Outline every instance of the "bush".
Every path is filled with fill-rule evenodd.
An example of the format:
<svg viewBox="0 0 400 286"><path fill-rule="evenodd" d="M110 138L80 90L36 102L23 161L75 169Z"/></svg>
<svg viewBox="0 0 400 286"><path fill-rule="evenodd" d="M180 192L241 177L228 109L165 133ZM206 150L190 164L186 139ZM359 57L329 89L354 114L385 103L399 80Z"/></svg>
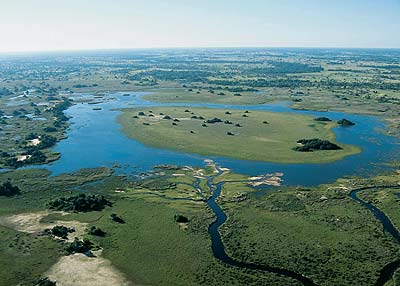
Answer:
<svg viewBox="0 0 400 286"><path fill-rule="evenodd" d="M53 201L48 204L50 209L61 211L85 212L92 211L98 211L102 210L107 206L112 206L112 203L104 198L104 196L88 195L83 194L79 194L79 195L67 198L60 198Z"/></svg>
<svg viewBox="0 0 400 286"><path fill-rule="evenodd" d="M54 226L51 230L48 230L49 233L55 236L59 237L63 239L67 239L68 238L68 234L74 232L75 230L71 228L67 228L67 227L60 225L56 225L58 226Z"/></svg>
<svg viewBox="0 0 400 286"><path fill-rule="evenodd" d="M41 136L40 137L40 142L36 147L39 149L43 149L48 148L54 146L57 142L57 138L53 136L45 134Z"/></svg>
<svg viewBox="0 0 400 286"><path fill-rule="evenodd" d="M337 120L337 124L344 126L352 126L356 124L346 119L342 119L338 121Z"/></svg>
<svg viewBox="0 0 400 286"><path fill-rule="evenodd" d="M58 130L54 127L45 127L43 130L46 132L55 132Z"/></svg>
<svg viewBox="0 0 400 286"><path fill-rule="evenodd" d="M189 219L188 218L184 216L179 214L175 214L174 218L177 223L188 223L189 221Z"/></svg>
<svg viewBox="0 0 400 286"><path fill-rule="evenodd" d="M91 235L98 236L102 237L105 236L106 232L105 233L102 229L95 227L97 226L91 226L88 230L88 234Z"/></svg>
<svg viewBox="0 0 400 286"><path fill-rule="evenodd" d="M318 117L313 120L317 121L328 122L332 121L332 120L326 117Z"/></svg>
<svg viewBox="0 0 400 286"><path fill-rule="evenodd" d="M55 286L57 285L55 281L51 281L48 277L43 278L39 279L35 285L38 286Z"/></svg>
<svg viewBox="0 0 400 286"><path fill-rule="evenodd" d="M214 119L210 119L206 121L206 123L210 123L211 124L223 122L221 119L217 118L212 118Z"/></svg>
<svg viewBox="0 0 400 286"><path fill-rule="evenodd" d="M23 160L23 164L33 164L42 163L46 162L47 157L44 154L44 153L38 150L34 150L30 155L30 157L24 161Z"/></svg>
<svg viewBox="0 0 400 286"><path fill-rule="evenodd" d="M111 214L110 216L112 220L112 221L122 224L126 223L125 222L123 219L116 214Z"/></svg>
<svg viewBox="0 0 400 286"><path fill-rule="evenodd" d="M18 195L20 194L20 190L17 186L13 186L11 182L9 181L7 181L0 185L0 196L5 196L9 197L13 196Z"/></svg>
<svg viewBox="0 0 400 286"><path fill-rule="evenodd" d="M85 253L93 249L93 244L87 239L86 238L82 241L75 237L74 241L70 244L67 246L66 251L69 253L67 254L81 253Z"/></svg>

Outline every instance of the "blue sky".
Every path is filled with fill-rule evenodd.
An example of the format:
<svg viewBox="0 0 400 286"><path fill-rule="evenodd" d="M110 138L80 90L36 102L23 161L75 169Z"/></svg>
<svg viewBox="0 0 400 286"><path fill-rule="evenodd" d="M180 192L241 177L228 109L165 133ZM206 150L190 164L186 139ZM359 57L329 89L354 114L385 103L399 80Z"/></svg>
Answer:
<svg viewBox="0 0 400 286"><path fill-rule="evenodd" d="M234 0L56 0L0 0L0 52L26 51L100 49L163 47L360 47L400 48L400 0Z"/></svg>

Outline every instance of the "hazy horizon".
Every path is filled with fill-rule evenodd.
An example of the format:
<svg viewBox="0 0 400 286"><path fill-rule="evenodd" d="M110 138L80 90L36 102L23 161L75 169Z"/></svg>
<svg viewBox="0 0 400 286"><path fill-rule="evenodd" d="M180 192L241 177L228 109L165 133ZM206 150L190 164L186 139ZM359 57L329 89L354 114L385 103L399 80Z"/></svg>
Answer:
<svg viewBox="0 0 400 286"><path fill-rule="evenodd" d="M0 5L0 32L2 36L1 53L108 50L182 48L394 48L400 48L400 38L397 34L400 29L400 0L375 1L371 0L340 0L336 1L298 0L269 1L251 0L244 2L239 0L195 1L172 0L167 3L159 0L138 1L74 0L67 1L35 0L21 0L17 1L3 1Z"/></svg>

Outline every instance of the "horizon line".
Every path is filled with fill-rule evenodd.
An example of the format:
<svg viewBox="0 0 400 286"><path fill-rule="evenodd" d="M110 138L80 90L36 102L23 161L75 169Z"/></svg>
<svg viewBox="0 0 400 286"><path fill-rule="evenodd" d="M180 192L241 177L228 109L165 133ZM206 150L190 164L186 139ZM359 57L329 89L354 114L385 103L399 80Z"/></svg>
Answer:
<svg viewBox="0 0 400 286"><path fill-rule="evenodd" d="M182 50L187 49L191 50L202 49L265 49L336 49L359 50L400 50L400 47L361 47L353 46L349 47L343 46L166 46L164 47L143 47L121 48L91 48L65 49L43 50L32 50L10 51L0 51L0 55L28 55L32 54L61 53L68 53L91 52L101 52L124 51L154 50Z"/></svg>

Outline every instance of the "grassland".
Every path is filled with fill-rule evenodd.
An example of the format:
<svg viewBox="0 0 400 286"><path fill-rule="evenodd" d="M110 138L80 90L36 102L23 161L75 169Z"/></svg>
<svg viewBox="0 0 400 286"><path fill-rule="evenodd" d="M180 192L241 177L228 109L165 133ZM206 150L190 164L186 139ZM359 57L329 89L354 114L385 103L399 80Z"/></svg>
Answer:
<svg viewBox="0 0 400 286"><path fill-rule="evenodd" d="M373 285L377 279L383 266L398 259L399 248L395 240L387 233L383 231L380 222L376 220L371 212L365 209L348 197L345 186L349 187L354 184L351 180L343 180L338 184L322 186L310 189L298 188L284 188L267 191L262 195L252 196L245 183L226 184L225 194L234 192L241 187L242 192L247 193L248 200L233 201L230 196L222 197L220 203L229 216L227 223L222 227L222 236L229 254L237 260L263 264L276 265L283 268L295 270L311 278L319 285ZM399 216L393 212L398 203L390 207L384 208L396 226L399 222ZM360 185L371 184L371 181L365 181ZM397 285L394 281L390 281L388 285ZM380 180L380 185L385 181Z"/></svg>
<svg viewBox="0 0 400 286"><path fill-rule="evenodd" d="M204 199L210 196L205 183L209 175L216 175L211 168L156 169L143 179L130 180L109 174L106 169L92 170L50 178L46 171L28 170L14 171L1 174L1 179L10 178L14 184L21 186L22 195L11 198L0 198L2 217L16 213L29 213L46 209L46 203L53 198L75 194L78 189L86 193L104 195L113 202L113 206L97 212L61 214L52 213L41 222L63 221L78 222L99 227L107 233L105 237L86 236L103 249L102 258L108 260L133 283L143 285L300 285L294 280L268 273L234 268L224 265L212 256L207 228L213 220L213 213L206 207ZM381 268L398 257L399 246L383 231L381 226L371 213L347 197L347 191L340 186L354 186L354 179L343 180L335 184L309 189L278 187L262 195L252 196L257 191L248 183L256 179L233 173L226 169L214 182L226 182L221 197L217 200L229 217L221 229L222 237L229 255L239 261L270 265L293 270L309 277L319 285L374 285ZM47 237L34 233L29 234L18 232L10 228L1 227L2 260L14 259L14 263L8 263L0 272L1 279L11 285L19 283L31 283L44 275L47 271L64 253L64 246ZM188 224L177 224L174 219L175 214L180 214L190 219ZM126 224L117 224L109 218L114 212L125 220ZM397 226L399 216L388 213ZM371 184L371 181L358 181L358 185ZM83 184L98 179L103 179L95 184ZM204 198L199 193L197 188L203 189Z"/></svg>
<svg viewBox="0 0 400 286"><path fill-rule="evenodd" d="M249 112L241 111L195 108L187 112L187 108L177 107L169 108L163 107L161 108L153 108L151 113L146 110L137 109L124 111L119 120L123 127L123 131L130 137L149 146L205 155L223 156L247 160L264 161L286 163L325 163L341 159L346 156L360 152L357 147L337 143L344 149L338 150L307 152L297 152L292 149L296 146L297 140L304 138L318 138L325 139L335 142L335 135L331 129L336 125L332 123L321 123L314 121L312 117L289 114L253 111ZM218 123L203 123L212 118L220 118L223 122ZM143 112L147 115L134 118L138 113ZM172 119L163 119L168 115ZM225 120L231 122L226 125ZM238 123L241 127L236 126Z"/></svg>
<svg viewBox="0 0 400 286"><path fill-rule="evenodd" d="M113 206L97 212L61 214L52 213L42 219L42 224L57 221L74 221L99 227L107 233L105 237L87 237L103 249L102 258L107 259L132 282L139 285L255 285L260 281L265 281L271 285L299 285L293 280L275 275L229 268L215 260L210 251L210 245L207 228L213 217L210 211L205 206L204 202L193 200L199 196L194 189L189 192L182 184L191 184L196 181L193 174L208 174L208 170L179 170L154 172L148 179L136 181L127 181L122 177L110 176L105 168L49 178L47 171L29 170L13 171L1 174L1 179L10 178L14 184L21 187L22 195L10 198L0 198L2 209L1 218L18 213L27 214L45 210L47 202L58 197L71 195L77 192L76 186L86 193L104 195L113 202ZM2 257L4 261L14 258L14 263L9 263L0 272L1 281L7 281L8 285L33 285L40 277L44 277L52 265L65 254L64 250L65 246L39 233L23 233L1 226L0 230L2 234ZM173 216L178 213L191 219L188 225L178 225ZM125 220L126 224L117 224L110 219L111 213L116 213ZM99 183L86 185L83 183L102 178ZM187 200L174 200L176 196ZM176 177L176 173L186 175Z"/></svg>
<svg viewBox="0 0 400 286"><path fill-rule="evenodd" d="M263 104L281 100L288 100L290 93L285 89L272 88L257 92L253 91L246 91L238 93L238 92L227 91L223 89L218 89L208 90L204 88L194 89L196 90L179 87L180 88L169 88L155 89L143 96L143 99L156 102L175 102L196 103L209 102L207 103L224 104L249 105L256 104Z"/></svg>

